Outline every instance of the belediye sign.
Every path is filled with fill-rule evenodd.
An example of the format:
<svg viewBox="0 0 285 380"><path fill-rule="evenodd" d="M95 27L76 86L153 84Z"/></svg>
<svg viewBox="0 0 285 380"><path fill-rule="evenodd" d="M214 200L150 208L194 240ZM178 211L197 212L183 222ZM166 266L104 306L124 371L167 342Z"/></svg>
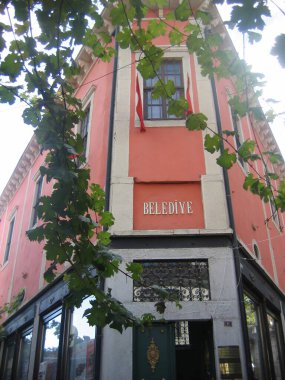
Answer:
<svg viewBox="0 0 285 380"><path fill-rule="evenodd" d="M193 214L192 205L192 201L179 201L175 200L175 201L147 202L143 202L143 211L144 215L176 215L181 214L179 215L188 214Z"/></svg>

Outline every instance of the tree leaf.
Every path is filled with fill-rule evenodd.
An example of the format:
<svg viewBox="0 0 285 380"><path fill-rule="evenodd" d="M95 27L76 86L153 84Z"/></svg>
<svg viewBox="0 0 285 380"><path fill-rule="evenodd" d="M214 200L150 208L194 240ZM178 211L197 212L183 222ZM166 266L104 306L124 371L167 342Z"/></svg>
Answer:
<svg viewBox="0 0 285 380"><path fill-rule="evenodd" d="M185 21L189 20L188 19L192 14L192 12L190 8L188 0L182 0L182 1L175 10L174 12L176 20Z"/></svg>
<svg viewBox="0 0 285 380"><path fill-rule="evenodd" d="M141 275L143 271L143 267L141 263L131 262L132 263L128 263L126 267L127 271L131 273L133 280L139 281L141 277Z"/></svg>
<svg viewBox="0 0 285 380"><path fill-rule="evenodd" d="M248 160L252 155L252 154L254 151L256 145L255 141L251 140L246 140L246 142L245 140L239 148L238 151L239 156L243 159L243 160L248 161Z"/></svg>
<svg viewBox="0 0 285 380"><path fill-rule="evenodd" d="M211 153L213 153L220 150L221 137L219 135L215 134L212 136L210 134L206 134L204 141L204 146L207 151Z"/></svg>
<svg viewBox="0 0 285 380"><path fill-rule="evenodd" d="M170 99L168 103L168 115L173 115L177 117L183 118L188 108L188 104L185 98L182 98L178 99Z"/></svg>
<svg viewBox="0 0 285 380"><path fill-rule="evenodd" d="M217 160L217 164L226 169L230 169L233 165L236 162L237 158L235 153L229 153L229 150L227 149L226 148Z"/></svg>
<svg viewBox="0 0 285 380"><path fill-rule="evenodd" d="M155 84L153 89L152 92L152 98L154 99L158 99L161 97L165 98L166 97L170 97L175 94L176 90L176 88L173 81L172 80L168 80L167 84L160 80L158 80Z"/></svg>
<svg viewBox="0 0 285 380"><path fill-rule="evenodd" d="M262 35L259 33L251 31L248 31L247 33L249 42L252 44L255 42L259 42L262 38Z"/></svg>
<svg viewBox="0 0 285 380"><path fill-rule="evenodd" d="M174 28L170 31L169 36L170 43L173 47L173 45L178 45L178 46L182 43L183 39L183 35L178 29Z"/></svg>
<svg viewBox="0 0 285 380"><path fill-rule="evenodd" d="M152 35L153 38L163 35L166 33L166 25L162 23L158 20L152 19L154 20L150 20L147 28L148 32Z"/></svg>
<svg viewBox="0 0 285 380"><path fill-rule="evenodd" d="M281 66L285 68L285 34L280 34L282 35L277 36L275 40L275 44L272 49L271 52L272 55L277 56L277 58Z"/></svg>
<svg viewBox="0 0 285 380"><path fill-rule="evenodd" d="M199 113L194 113L187 116L186 125L187 129L191 131L196 130L202 130L206 129L207 125L207 121L208 119L205 114Z"/></svg>

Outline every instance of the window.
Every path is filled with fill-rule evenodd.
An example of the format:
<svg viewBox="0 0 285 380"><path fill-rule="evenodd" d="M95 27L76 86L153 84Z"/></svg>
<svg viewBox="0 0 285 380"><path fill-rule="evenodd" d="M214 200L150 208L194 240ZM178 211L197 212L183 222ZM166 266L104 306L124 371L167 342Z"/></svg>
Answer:
<svg viewBox="0 0 285 380"><path fill-rule="evenodd" d="M31 219L31 227L35 226L37 222L38 218L37 213L37 208L42 191L43 181L43 177L41 174L36 181L35 188L35 192L33 204Z"/></svg>
<svg viewBox="0 0 285 380"><path fill-rule="evenodd" d="M43 336L43 340L39 371L39 379L43 379L56 380L57 374L58 361L59 353L59 347L61 332L61 318L62 312L61 308L48 315L44 317Z"/></svg>
<svg viewBox="0 0 285 380"><path fill-rule="evenodd" d="M27 380L28 378L29 364L31 349L32 335L32 327L26 329L21 335L19 353L18 369L17 378L19 380Z"/></svg>
<svg viewBox="0 0 285 380"><path fill-rule="evenodd" d="M152 99L151 93L158 79L156 76L155 78L144 80L144 118L149 120L158 119L177 119L176 115L168 115L168 100L164 98ZM176 92L173 97L174 99L178 99L184 95L184 91L182 69L182 61L180 60L168 59L163 61L161 66L157 72L159 77L166 83L168 80L172 80L176 88Z"/></svg>
<svg viewBox="0 0 285 380"><path fill-rule="evenodd" d="M277 207L276 206L275 200L271 198L270 197L269 203L270 201L270 207L272 219L279 228L280 225L279 216Z"/></svg>
<svg viewBox="0 0 285 380"><path fill-rule="evenodd" d="M282 339L281 322L279 317L274 313L267 309L265 303L258 298L248 293L244 293L244 304L246 316L248 340L250 351L251 368L254 379L266 379L266 373L274 374L272 378L276 380L280 380L284 378L284 371L282 358L284 357L283 347L281 343Z"/></svg>
<svg viewBox="0 0 285 380"><path fill-rule="evenodd" d="M163 261L147 261L141 262L143 267L143 271L140 282L134 281L133 298L135 302L145 302L149 301L154 302L159 300L159 295L149 286L154 285L162 287L173 293L177 294L180 301L205 301L210 299L210 289L208 269L208 262L205 260L169 261L165 260Z"/></svg>
<svg viewBox="0 0 285 380"><path fill-rule="evenodd" d="M82 139L83 145L83 155L86 159L87 153L88 135L89 130L90 114L90 106L88 106L84 111L84 116L81 122L80 128L80 132L79 130Z"/></svg>
<svg viewBox="0 0 285 380"><path fill-rule="evenodd" d="M14 337L11 337L7 342L4 353L4 364L3 375L3 379L8 380L12 379L13 371L13 361L15 353L16 344L15 339Z"/></svg>
<svg viewBox="0 0 285 380"><path fill-rule="evenodd" d="M270 214L268 220L272 219L278 228L280 227L280 222L279 218L278 209L276 206L275 200L275 196L273 191L273 187L270 180L268 176L267 175L266 183L268 188L270 188L272 193L272 197L269 198L270 211L271 215Z"/></svg>
<svg viewBox="0 0 285 380"><path fill-rule="evenodd" d="M254 243L253 246L254 253L255 257L259 260L260 258L260 254L259 249L256 243Z"/></svg>
<svg viewBox="0 0 285 380"><path fill-rule="evenodd" d="M262 379L262 369L263 357L261 335L260 316L260 312L257 303L245 293L244 298L244 303L246 316L248 336L249 340L250 351L252 370L255 379Z"/></svg>
<svg viewBox="0 0 285 380"><path fill-rule="evenodd" d="M43 316L42 321L42 331L40 360L38 375L38 379L45 379L54 380L61 378L72 380L94 380L95 372L95 337L96 329L88 324L87 320L84 316L84 311L90 307L90 298L84 300L80 308L68 309L60 307L48 314ZM63 359L66 365L62 366Z"/></svg>
<svg viewBox="0 0 285 380"><path fill-rule="evenodd" d="M69 371L67 379L71 380L93 380L95 373L95 335L96 329L88 324L87 319L83 317L84 311L90 307L89 299L85 299L80 308L75 308L71 316L70 333L69 331L68 365Z"/></svg>
<svg viewBox="0 0 285 380"><path fill-rule="evenodd" d="M233 127L235 134L235 138L236 148L238 151L244 141L241 123L238 114L232 109L231 108L231 112ZM238 154L238 158L237 156L239 162L244 169L246 169L246 164L244 160Z"/></svg>
<svg viewBox="0 0 285 380"><path fill-rule="evenodd" d="M10 222L9 228L7 241L6 246L4 257L4 262L5 264L8 260L10 252L11 245L13 234L15 220L15 216L13 216L12 220Z"/></svg>

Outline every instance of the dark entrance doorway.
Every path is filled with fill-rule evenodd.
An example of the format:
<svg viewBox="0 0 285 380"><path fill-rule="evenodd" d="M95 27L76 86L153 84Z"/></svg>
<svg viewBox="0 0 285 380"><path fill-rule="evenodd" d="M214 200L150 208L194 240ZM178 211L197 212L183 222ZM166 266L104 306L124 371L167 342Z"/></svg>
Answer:
<svg viewBox="0 0 285 380"><path fill-rule="evenodd" d="M214 352L213 347L212 321L178 321L176 322L160 323L145 327L141 327L134 329L134 380L215 380Z"/></svg>
<svg viewBox="0 0 285 380"><path fill-rule="evenodd" d="M214 353L213 348L212 325L211 321L180 321L175 323L175 341L176 363L176 380L211 380L215 379Z"/></svg>

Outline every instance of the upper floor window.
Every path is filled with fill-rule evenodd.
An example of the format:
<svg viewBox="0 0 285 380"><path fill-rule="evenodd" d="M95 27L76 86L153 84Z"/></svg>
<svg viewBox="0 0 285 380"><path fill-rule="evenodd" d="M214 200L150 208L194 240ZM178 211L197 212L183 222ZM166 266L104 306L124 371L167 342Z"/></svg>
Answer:
<svg viewBox="0 0 285 380"><path fill-rule="evenodd" d="M158 77L157 77L145 80L144 83L144 118L149 120L162 119L179 119L177 116L168 114L168 99L164 98L153 99L151 93L159 77L162 81L163 80L166 84L168 80L172 80L176 88L176 92L172 98L177 99L184 96L184 90L182 68L182 62L183 61L179 60L168 59L163 61L160 67L157 71Z"/></svg>
<svg viewBox="0 0 285 380"><path fill-rule="evenodd" d="M256 243L254 243L253 246L254 254L257 259L260 259L260 254L259 249Z"/></svg>
<svg viewBox="0 0 285 380"><path fill-rule="evenodd" d="M10 252L11 245L13 234L14 227L15 221L15 216L13 216L10 222L9 228L7 241L5 251L4 258L4 262L5 264L8 260Z"/></svg>
<svg viewBox="0 0 285 380"><path fill-rule="evenodd" d="M235 140L236 148L238 151L244 141L244 139L240 119L238 115L235 111L231 109L232 122L234 131L235 133ZM238 155L238 157L237 157L239 162L244 169L246 168L246 164L242 157Z"/></svg>
<svg viewBox="0 0 285 380"><path fill-rule="evenodd" d="M277 207L274 199L270 198L270 209L271 211L272 219L278 227L280 226L280 222L278 213L278 209Z"/></svg>
<svg viewBox="0 0 285 380"><path fill-rule="evenodd" d="M43 176L41 175L37 178L35 186L35 192L33 204L31 219L31 227L35 226L37 222L38 218L37 213L37 208L42 191L43 181Z"/></svg>
<svg viewBox="0 0 285 380"><path fill-rule="evenodd" d="M90 106L88 106L84 111L84 116L81 122L80 126L80 130L79 132L81 136L83 144L83 156L86 157L87 155L88 134L89 132L90 114Z"/></svg>

